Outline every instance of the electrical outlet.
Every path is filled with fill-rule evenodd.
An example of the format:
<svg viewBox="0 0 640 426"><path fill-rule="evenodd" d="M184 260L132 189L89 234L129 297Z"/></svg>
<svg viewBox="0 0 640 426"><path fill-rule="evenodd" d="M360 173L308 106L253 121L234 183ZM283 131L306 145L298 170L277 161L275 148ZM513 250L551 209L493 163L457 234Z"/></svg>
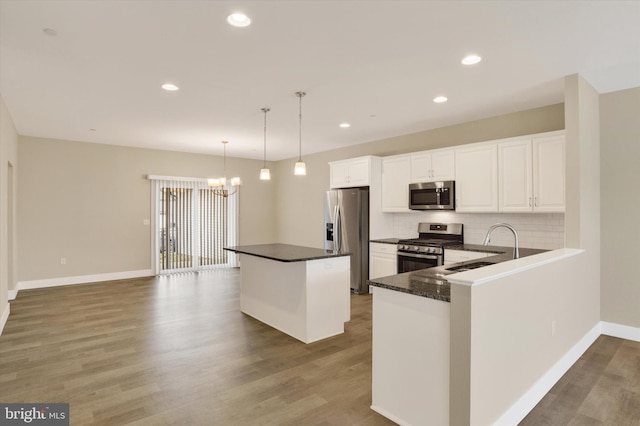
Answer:
<svg viewBox="0 0 640 426"><path fill-rule="evenodd" d="M557 330L556 324L556 320L552 320L551 323L551 335L553 338L556 334Z"/></svg>
<svg viewBox="0 0 640 426"><path fill-rule="evenodd" d="M60 264L62 265L66 265L66 259L67 258L63 257L61 258L60 259Z"/></svg>

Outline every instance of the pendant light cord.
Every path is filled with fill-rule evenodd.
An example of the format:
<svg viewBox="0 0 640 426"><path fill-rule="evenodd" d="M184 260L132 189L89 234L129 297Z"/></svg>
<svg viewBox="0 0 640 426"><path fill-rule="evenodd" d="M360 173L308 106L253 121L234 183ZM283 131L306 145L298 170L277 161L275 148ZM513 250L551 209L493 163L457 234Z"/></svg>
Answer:
<svg viewBox="0 0 640 426"><path fill-rule="evenodd" d="M263 158L264 160L264 164L263 168L267 169L266 164L266 151L267 131L267 113L271 110L268 108L264 108L260 109L264 112L264 154Z"/></svg>
<svg viewBox="0 0 640 426"><path fill-rule="evenodd" d="M301 153L302 131L302 97L306 95L306 93L301 91L300 92L296 92L296 94L299 98L299 157L298 161L302 161L301 157Z"/></svg>

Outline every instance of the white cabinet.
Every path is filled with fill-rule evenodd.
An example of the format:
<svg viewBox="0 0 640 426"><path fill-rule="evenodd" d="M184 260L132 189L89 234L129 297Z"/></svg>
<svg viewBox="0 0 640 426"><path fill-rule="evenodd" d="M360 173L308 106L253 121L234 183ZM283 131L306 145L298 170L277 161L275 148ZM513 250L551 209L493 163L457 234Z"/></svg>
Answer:
<svg viewBox="0 0 640 426"><path fill-rule="evenodd" d="M422 152L411 155L411 183L417 183L434 181L455 180L455 151L451 149L445 150L435 150Z"/></svg>
<svg viewBox="0 0 640 426"><path fill-rule="evenodd" d="M393 244L379 243L370 243L369 256L370 256L369 271L369 279L372 279L397 274L397 245Z"/></svg>
<svg viewBox="0 0 640 426"><path fill-rule="evenodd" d="M474 251L463 250L447 249L445 247L444 256L444 263L445 265L477 259L484 258L495 255L495 253L478 252Z"/></svg>
<svg viewBox="0 0 640 426"><path fill-rule="evenodd" d="M498 144L499 182L499 210L503 212L531 212L533 208L533 199L532 146L530 138L526 138Z"/></svg>
<svg viewBox="0 0 640 426"><path fill-rule="evenodd" d="M408 188L410 179L411 161L411 156L407 155L401 155L382 158L382 212L409 212Z"/></svg>
<svg viewBox="0 0 640 426"><path fill-rule="evenodd" d="M351 159L333 162L329 162L330 168L330 184L331 188L343 188L365 186L370 186L370 179L371 157L360 157Z"/></svg>
<svg viewBox="0 0 640 426"><path fill-rule="evenodd" d="M461 212L498 212L498 178L497 155L497 143L474 144L466 148L455 149L456 202L456 211Z"/></svg>
<svg viewBox="0 0 640 426"><path fill-rule="evenodd" d="M543 212L565 212L565 140L564 131L560 134L534 137L532 142L533 160L533 171L534 211Z"/></svg>
<svg viewBox="0 0 640 426"><path fill-rule="evenodd" d="M498 144L499 180L499 212L563 212L565 204L564 165L564 134L556 132L550 135L521 138Z"/></svg>

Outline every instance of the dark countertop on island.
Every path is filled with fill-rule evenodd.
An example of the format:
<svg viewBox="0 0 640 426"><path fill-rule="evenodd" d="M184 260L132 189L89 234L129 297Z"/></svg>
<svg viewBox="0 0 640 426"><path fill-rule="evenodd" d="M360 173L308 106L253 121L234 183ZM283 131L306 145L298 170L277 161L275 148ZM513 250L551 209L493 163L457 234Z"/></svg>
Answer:
<svg viewBox="0 0 640 426"><path fill-rule="evenodd" d="M459 246L450 246L448 249L480 251L495 253L495 255L484 258L462 262L384 277L377 278L367 281L369 285L407 293L418 296L430 298L446 302L450 302L450 283L446 280L446 276L456 273L453 271L449 271L447 268L483 261L494 263L499 263L511 260L513 259L513 247L489 246L464 244ZM548 251L548 250L539 249L519 248L521 258Z"/></svg>
<svg viewBox="0 0 640 426"><path fill-rule="evenodd" d="M346 256L350 256L350 253L337 253L327 250L301 246L276 243L274 244L250 245L226 247L225 250L240 254L244 254L282 262L296 262Z"/></svg>

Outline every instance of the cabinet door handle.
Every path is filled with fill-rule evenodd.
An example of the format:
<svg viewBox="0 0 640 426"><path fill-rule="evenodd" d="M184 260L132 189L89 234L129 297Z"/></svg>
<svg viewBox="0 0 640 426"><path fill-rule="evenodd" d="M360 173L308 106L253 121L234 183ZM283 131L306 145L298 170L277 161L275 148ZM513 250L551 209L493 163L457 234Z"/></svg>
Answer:
<svg viewBox="0 0 640 426"><path fill-rule="evenodd" d="M538 197L534 197L534 204L536 208L538 205Z"/></svg>
<svg viewBox="0 0 640 426"><path fill-rule="evenodd" d="M529 207L532 207L532 197L529 197Z"/></svg>

